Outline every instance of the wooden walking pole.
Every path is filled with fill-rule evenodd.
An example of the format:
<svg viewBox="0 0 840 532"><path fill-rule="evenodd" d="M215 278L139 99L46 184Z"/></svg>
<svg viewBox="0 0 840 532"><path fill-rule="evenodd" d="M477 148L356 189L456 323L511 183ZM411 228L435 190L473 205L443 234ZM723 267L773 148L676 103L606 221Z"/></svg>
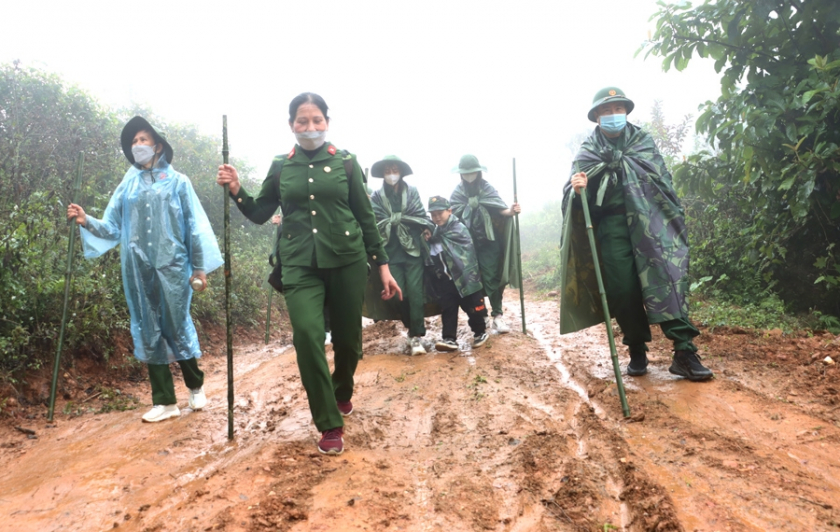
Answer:
<svg viewBox="0 0 840 532"><path fill-rule="evenodd" d="M68 221L69 228L69 238L66 268L65 272L64 299L63 310L59 336L55 358L47 419L51 422L53 421L55 401L57 388L57 383L60 367L60 361L64 338L67 316L69 300L69 293L71 284L76 232L76 222L73 217ZM77 167L77 171L72 190L72 203L76 204L79 200L84 160L84 154L81 150L78 155Z"/></svg>
<svg viewBox="0 0 840 532"><path fill-rule="evenodd" d="M617 386L623 414L625 418L630 418L630 413L629 406L627 401L613 334L610 315L599 263L593 228L588 207L586 189L582 188L580 192L581 196L581 201L594 264L595 273L604 313L605 322Z"/></svg>
<svg viewBox="0 0 840 532"><path fill-rule="evenodd" d="M514 218L515 238L518 275L519 289L521 308L522 330L523 334L527 334L525 313L524 292L524 288L522 278L521 249L519 221L518 213L515 213ZM516 173L516 167L515 158L513 158L513 176L514 198L514 203L518 203Z"/></svg>
<svg viewBox="0 0 840 532"><path fill-rule="evenodd" d="M231 323L231 266L230 243L230 207L229 184L224 184L224 261L225 295L226 340L227 362L227 376L228 392L227 396L228 410L228 439L232 440L234 436L233 412L234 408L234 388L233 357ZM229 157L227 123L227 116L223 114L223 143L222 152L224 165L229 163Z"/></svg>

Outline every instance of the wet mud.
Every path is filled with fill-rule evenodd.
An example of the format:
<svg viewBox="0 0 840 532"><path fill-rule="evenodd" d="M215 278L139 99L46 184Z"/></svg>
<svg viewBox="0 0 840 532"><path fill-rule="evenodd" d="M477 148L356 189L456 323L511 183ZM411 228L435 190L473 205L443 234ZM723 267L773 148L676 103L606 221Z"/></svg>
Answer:
<svg viewBox="0 0 840 532"><path fill-rule="evenodd" d="M670 349L660 333L652 344L650 373L643 377L624 377L632 418L622 416L603 326L559 337L557 300L527 299L528 334L521 333L517 291L507 294L510 335L492 335L485 346L472 352L466 322L459 327L461 352L408 357L403 326L381 322L364 328L365 356L358 368L353 414L345 419L345 453L335 458L321 455L296 367L294 350L277 337L267 346L256 340L236 345L235 441L228 441L225 360L217 352L203 358L209 407L197 413L186 408L186 390L176 376L182 416L162 423L142 424L139 418L149 406L148 383L135 384L138 409L81 415L58 414L51 425L39 414L32 419L5 412L0 429L0 530L77 531L114 529L146 531L262 530L561 531L696 531L835 530L840 526L840 440L837 369L821 360L839 355L840 340L827 334L789 338L777 332L719 330L700 337L699 346L716 379L696 384L669 375ZM439 335L439 322L431 319L426 347ZM623 368L629 359L619 347Z"/></svg>

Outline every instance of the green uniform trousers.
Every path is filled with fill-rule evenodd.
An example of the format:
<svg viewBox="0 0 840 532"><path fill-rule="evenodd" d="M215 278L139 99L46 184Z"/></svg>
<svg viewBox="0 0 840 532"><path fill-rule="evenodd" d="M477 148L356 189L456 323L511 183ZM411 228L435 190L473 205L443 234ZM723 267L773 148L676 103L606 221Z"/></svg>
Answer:
<svg viewBox="0 0 840 532"><path fill-rule="evenodd" d="M403 317L403 323L408 329L409 337L423 337L426 333L424 317L424 265L422 257L411 257L410 260L390 265L390 271L403 293L403 299L401 303L401 313Z"/></svg>
<svg viewBox="0 0 840 532"><path fill-rule="evenodd" d="M641 287L634 259L633 250L625 215L613 215L602 218L598 224L597 235L601 249L603 279L610 312L621 328L623 335L623 343L631 348L642 348L647 351L646 343L651 341L651 332L644 305ZM697 348L691 340L700 333L686 317L665 321L659 324L665 336L673 341L675 350L688 350L696 352Z"/></svg>
<svg viewBox="0 0 840 532"><path fill-rule="evenodd" d="M336 401L350 401L353 393L355 369L362 356L362 308L367 271L367 262L363 259L345 266L334 268L322 268L284 265L282 279L285 291L285 300L293 330L293 341L302 382L306 392L313 420L319 432L344 426ZM325 353L324 308L326 302L328 307L334 354L334 370L331 376Z"/></svg>
<svg viewBox="0 0 840 532"><path fill-rule="evenodd" d="M501 259L502 249L499 241L480 240L475 242L475 248L481 276L482 283L485 294L489 299L493 317L503 315L502 301L503 297L503 287L500 286L501 278Z"/></svg>
<svg viewBox="0 0 840 532"><path fill-rule="evenodd" d="M177 403L172 373L168 364L148 364L148 368L152 392L152 397L153 405L172 405ZM204 373L199 369L196 358L177 361L182 371L185 383L189 389L194 390L203 387Z"/></svg>

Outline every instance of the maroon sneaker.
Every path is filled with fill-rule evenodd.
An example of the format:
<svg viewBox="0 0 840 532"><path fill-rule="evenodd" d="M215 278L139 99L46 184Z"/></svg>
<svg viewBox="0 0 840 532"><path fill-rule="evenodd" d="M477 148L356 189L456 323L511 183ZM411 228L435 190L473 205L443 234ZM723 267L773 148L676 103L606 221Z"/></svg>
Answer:
<svg viewBox="0 0 840 532"><path fill-rule="evenodd" d="M340 428L328 429L322 433L322 437L318 445L319 452L330 455L340 455L343 451L343 428L339 427Z"/></svg>
<svg viewBox="0 0 840 532"><path fill-rule="evenodd" d="M348 416L353 413L354 409L353 410L353 405L351 401L341 402L343 401L337 401L337 406L342 416Z"/></svg>

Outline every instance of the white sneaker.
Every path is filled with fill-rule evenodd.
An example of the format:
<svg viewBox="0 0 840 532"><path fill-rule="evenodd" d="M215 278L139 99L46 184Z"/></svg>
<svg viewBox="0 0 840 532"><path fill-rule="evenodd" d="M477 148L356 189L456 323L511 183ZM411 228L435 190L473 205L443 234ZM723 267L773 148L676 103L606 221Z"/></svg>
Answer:
<svg viewBox="0 0 840 532"><path fill-rule="evenodd" d="M501 315L500 315L493 318L493 326L498 333L502 334L509 333L510 329L503 319Z"/></svg>
<svg viewBox="0 0 840 532"><path fill-rule="evenodd" d="M155 405L152 409L142 416L142 421L151 423L163 421L172 417L177 417L181 415L177 405Z"/></svg>
<svg viewBox="0 0 840 532"><path fill-rule="evenodd" d="M420 337L412 337L410 340L411 356L421 355L423 354L427 354L427 352L423 346Z"/></svg>
<svg viewBox="0 0 840 532"><path fill-rule="evenodd" d="M206 406L207 402L206 396L204 392L203 387L196 390L190 390L189 399L188 404L192 410L201 410Z"/></svg>

